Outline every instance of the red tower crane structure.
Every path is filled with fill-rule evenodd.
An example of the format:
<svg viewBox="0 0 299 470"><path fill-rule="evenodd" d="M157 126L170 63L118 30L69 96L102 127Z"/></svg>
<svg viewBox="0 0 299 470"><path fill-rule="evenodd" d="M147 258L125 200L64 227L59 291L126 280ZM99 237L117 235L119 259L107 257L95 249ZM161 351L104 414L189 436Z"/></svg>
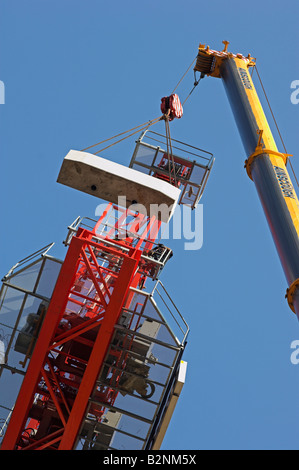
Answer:
<svg viewBox="0 0 299 470"><path fill-rule="evenodd" d="M160 272L172 255L171 249L156 241L162 225L168 224L177 203L197 206L211 169L214 156L179 143L178 153L167 151L165 137L147 130L138 140L129 168L86 152L71 150L64 159L58 179L60 183L109 201L98 220L78 218L70 227L65 242L68 248L65 260L59 264L59 273L52 292L47 296L37 287L47 281L47 264L56 262L43 250L14 268L3 280L2 299L12 299L14 289L26 296L14 325L9 348L12 353L25 356L21 363L25 371L18 395L8 422L1 449L37 450L48 449L68 450L77 449L156 449L160 446L184 380L186 364L182 359L189 327L171 300L159 278ZM38 301L37 312L28 314L24 306L30 297ZM35 272L34 287L30 289L21 283ZM147 292L147 279L154 279L154 288ZM2 369L18 372L17 368L2 364ZM25 325L20 328L22 318L26 319ZM164 140L164 148L156 140Z"/></svg>
<svg viewBox="0 0 299 470"><path fill-rule="evenodd" d="M13 409L2 427L5 432L1 449L158 449L161 443L183 383L186 365L182 358L189 328L172 301L158 276L172 254L171 250L157 241L162 225L168 224L177 205L182 204L194 209L200 200L213 164L213 155L169 138L169 120L182 117L182 108L176 94L162 99L162 110L166 125L166 138L150 131L144 132L138 140L129 168L125 167L84 151L70 151L63 161L58 182L109 202L98 220L79 219L71 225L65 243L68 249L64 262L49 257L49 245L17 264L4 278L0 295L2 318L10 332L6 353L0 343L0 374L12 372L23 378ZM229 42L224 41L224 50L216 51L203 44L199 46L194 72L222 79L242 138L246 155L245 167L258 192L288 283L286 296L291 309L299 316L299 202L286 168L290 155L278 150L248 70L255 65L255 59L227 51ZM7 359L17 360L22 355L21 368ZM149 277L155 281L153 289L147 290Z"/></svg>

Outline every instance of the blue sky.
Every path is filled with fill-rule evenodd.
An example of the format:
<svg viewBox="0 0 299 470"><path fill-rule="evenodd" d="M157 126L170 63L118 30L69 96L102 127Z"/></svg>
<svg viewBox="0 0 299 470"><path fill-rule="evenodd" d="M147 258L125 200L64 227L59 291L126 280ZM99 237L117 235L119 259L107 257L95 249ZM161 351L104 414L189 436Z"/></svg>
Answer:
<svg viewBox="0 0 299 470"><path fill-rule="evenodd" d="M291 103L291 81L299 80L298 51L298 22L299 6L297 0L252 2L228 1L120 1L106 2L97 0L1 0L0 5L0 79L5 83L5 104L0 106L1 192L1 277L16 262L50 242L56 241L54 254L61 258L66 255L62 243L68 225L79 215L93 216L98 202L93 198L57 184L56 180L63 158L70 149L80 149L160 115L160 98L170 93L195 56L200 42L222 50L222 39L230 40L229 50L256 56L259 70L289 153L294 154L293 165L299 176L298 149L298 124L299 106ZM204 209L204 244L198 252L184 251L182 239L170 241L174 254L161 279L191 327L184 359L188 361L187 382L163 444L163 449L299 449L299 366L291 363L291 342L299 339L299 324L284 298L287 285L256 192L243 167L246 157L221 80L206 77L185 105L183 118L171 124L172 137L214 152L216 161L202 201ZM134 147L133 139L113 153L113 159L128 166ZM183 101L193 86L192 73L185 78L177 91ZM268 118L276 139L273 120ZM265 101L260 97L269 117Z"/></svg>

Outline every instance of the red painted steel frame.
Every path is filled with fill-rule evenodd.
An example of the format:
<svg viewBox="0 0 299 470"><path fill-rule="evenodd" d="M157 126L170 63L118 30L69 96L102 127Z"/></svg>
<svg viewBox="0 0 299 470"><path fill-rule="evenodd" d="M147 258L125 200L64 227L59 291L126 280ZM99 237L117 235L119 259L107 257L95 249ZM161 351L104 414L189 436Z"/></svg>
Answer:
<svg viewBox="0 0 299 470"><path fill-rule="evenodd" d="M86 230L79 229L77 236L73 237L55 287L51 301L30 361L1 447L2 450L12 450L20 447L27 449L40 449L49 448L70 450L74 447L91 393L102 366L103 361L114 331L114 327L126 299L130 287L136 287L142 275L137 273L138 263L142 252L136 248L131 248L127 254L120 250L103 245L100 241L96 242L92 240L94 233ZM53 367L53 354L58 352L57 348L75 338L81 343L90 344L89 340L80 335L97 327L97 334L91 349L90 356L84 365L85 369L81 379L74 400L70 400L68 396L63 392L62 385L67 382L63 369L57 372L57 364ZM95 290L98 295L98 304L102 306L98 313L93 313L83 325L76 325L68 331L61 331L60 323L64 316L69 301L76 302L71 296L87 297L73 289L84 269L89 278L93 282ZM23 439L20 445L21 435L30 419L36 394L43 395L45 401L50 398L60 420L60 428L38 438L27 436L27 442ZM106 252L122 260L122 264L117 276L114 277L114 284L111 294L106 283L93 251L104 248ZM47 394L40 388L41 378L47 387ZM104 288L105 296L98 284L99 281ZM68 361L73 357L68 353ZM125 242L117 242L121 246ZM88 249L89 259L86 254Z"/></svg>
<svg viewBox="0 0 299 470"><path fill-rule="evenodd" d="M45 362L49 346L57 328L58 323L64 312L67 301L67 295L72 285L73 279L75 275L82 243L83 242L74 236L63 264L58 278L56 287L45 318L37 340L33 354L28 366L27 372L25 376L8 426L1 447L2 450L14 450L18 443L21 433L25 427L26 422L30 408L32 404L37 386L41 376L41 371Z"/></svg>
<svg viewBox="0 0 299 470"><path fill-rule="evenodd" d="M114 331L114 326L117 320L129 289L132 279L137 268L141 253L140 251L132 250L131 257L125 258L115 285L114 294L111 299L106 310L104 319L101 325L101 333L97 335L97 338L95 342L79 389L69 418L58 449L65 450L72 449L75 443L76 439L88 401L93 389L96 380L98 376Z"/></svg>

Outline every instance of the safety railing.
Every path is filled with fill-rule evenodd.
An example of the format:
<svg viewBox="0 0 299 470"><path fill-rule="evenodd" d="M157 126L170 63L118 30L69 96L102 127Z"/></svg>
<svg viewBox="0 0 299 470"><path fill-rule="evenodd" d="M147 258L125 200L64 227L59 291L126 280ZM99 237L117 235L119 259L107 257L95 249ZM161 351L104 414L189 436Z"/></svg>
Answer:
<svg viewBox="0 0 299 470"><path fill-rule="evenodd" d="M157 424L161 410L168 398L169 390L169 385L175 378L189 330L188 325L173 302L162 283L158 281L151 292L134 288L130 288L128 299L115 326L115 332L110 344L90 401L77 444L76 449L108 450L127 449L145 449L149 439Z"/></svg>
<svg viewBox="0 0 299 470"><path fill-rule="evenodd" d="M112 215L113 220L106 220L98 224L97 220L86 217L77 217L68 227L68 232L63 244L69 245L73 236L78 232L79 228L85 228L89 230L94 231L95 226L97 226L96 232L93 236L94 242L100 242L105 246L114 248L121 252L128 253L131 247L138 245L142 251L141 260L139 266L139 272L143 272L149 277L157 280L161 272L167 262L173 255L172 250L162 244L135 232L132 232L123 226L116 227L117 218ZM117 242L130 239L128 246ZM117 209L115 205L113 207Z"/></svg>
<svg viewBox="0 0 299 470"><path fill-rule="evenodd" d="M209 152L174 139L171 139L171 149L169 149L169 144L165 136L152 131L144 131L136 142L136 146L129 166L137 170L162 180L166 181L182 190L179 202L181 204L187 205L194 209L197 205L203 193L214 162L213 154Z"/></svg>

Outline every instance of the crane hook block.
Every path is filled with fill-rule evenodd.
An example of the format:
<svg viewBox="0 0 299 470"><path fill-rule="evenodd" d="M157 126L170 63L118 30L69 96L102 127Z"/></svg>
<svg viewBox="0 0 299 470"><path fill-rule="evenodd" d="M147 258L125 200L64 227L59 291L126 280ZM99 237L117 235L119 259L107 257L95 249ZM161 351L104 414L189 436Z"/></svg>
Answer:
<svg viewBox="0 0 299 470"><path fill-rule="evenodd" d="M183 108L179 98L177 94L171 94L171 95L167 97L163 97L161 100L161 110L163 114L164 115L171 121L175 118L181 118L183 114Z"/></svg>

